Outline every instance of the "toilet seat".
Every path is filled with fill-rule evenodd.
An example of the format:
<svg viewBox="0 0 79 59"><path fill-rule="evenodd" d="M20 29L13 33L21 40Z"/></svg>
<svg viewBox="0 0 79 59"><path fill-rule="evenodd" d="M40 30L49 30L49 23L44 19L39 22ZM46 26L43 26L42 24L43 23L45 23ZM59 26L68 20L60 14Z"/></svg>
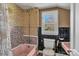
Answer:
<svg viewBox="0 0 79 59"><path fill-rule="evenodd" d="M53 49L44 49L43 52L43 56L54 56L55 53Z"/></svg>

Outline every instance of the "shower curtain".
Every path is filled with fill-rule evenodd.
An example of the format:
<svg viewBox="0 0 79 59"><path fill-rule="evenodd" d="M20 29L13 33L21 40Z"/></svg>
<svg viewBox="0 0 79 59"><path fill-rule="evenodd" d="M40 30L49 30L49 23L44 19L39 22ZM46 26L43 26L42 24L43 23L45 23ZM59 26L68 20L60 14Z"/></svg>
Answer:
<svg viewBox="0 0 79 59"><path fill-rule="evenodd" d="M10 43L9 36L8 27L7 14L7 7L6 9L7 4L1 3L0 6L0 56L6 56L10 55Z"/></svg>

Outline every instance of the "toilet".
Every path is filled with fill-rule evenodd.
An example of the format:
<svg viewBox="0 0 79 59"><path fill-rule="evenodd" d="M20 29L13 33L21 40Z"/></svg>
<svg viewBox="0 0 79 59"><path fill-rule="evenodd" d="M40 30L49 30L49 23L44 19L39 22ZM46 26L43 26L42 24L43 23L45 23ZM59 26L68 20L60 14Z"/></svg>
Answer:
<svg viewBox="0 0 79 59"><path fill-rule="evenodd" d="M55 54L54 50L53 49L55 46L55 39L46 39L45 37L44 41L44 45L45 49L43 49L43 56L54 56Z"/></svg>

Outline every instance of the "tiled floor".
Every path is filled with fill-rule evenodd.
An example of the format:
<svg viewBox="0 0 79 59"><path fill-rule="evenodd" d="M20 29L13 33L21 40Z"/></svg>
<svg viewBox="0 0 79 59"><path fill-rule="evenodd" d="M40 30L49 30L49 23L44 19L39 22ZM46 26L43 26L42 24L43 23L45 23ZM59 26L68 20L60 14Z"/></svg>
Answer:
<svg viewBox="0 0 79 59"><path fill-rule="evenodd" d="M56 56L69 56L65 54L64 54L56 53Z"/></svg>
<svg viewBox="0 0 79 59"><path fill-rule="evenodd" d="M56 53L56 56L68 56L68 55ZM44 56L42 55L44 54L40 53L36 56Z"/></svg>
<svg viewBox="0 0 79 59"><path fill-rule="evenodd" d="M67 56L69 55L57 53L56 52L55 56ZM43 56L42 50L41 52L40 50L37 56Z"/></svg>

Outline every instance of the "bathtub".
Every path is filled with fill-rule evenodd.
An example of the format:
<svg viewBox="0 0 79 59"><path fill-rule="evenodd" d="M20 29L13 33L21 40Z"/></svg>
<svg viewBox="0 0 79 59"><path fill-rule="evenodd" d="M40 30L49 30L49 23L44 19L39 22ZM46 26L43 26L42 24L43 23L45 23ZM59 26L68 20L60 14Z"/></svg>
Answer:
<svg viewBox="0 0 79 59"><path fill-rule="evenodd" d="M36 56L37 54L37 52L36 45L28 44L21 44L16 47L12 49L11 49L13 56Z"/></svg>

